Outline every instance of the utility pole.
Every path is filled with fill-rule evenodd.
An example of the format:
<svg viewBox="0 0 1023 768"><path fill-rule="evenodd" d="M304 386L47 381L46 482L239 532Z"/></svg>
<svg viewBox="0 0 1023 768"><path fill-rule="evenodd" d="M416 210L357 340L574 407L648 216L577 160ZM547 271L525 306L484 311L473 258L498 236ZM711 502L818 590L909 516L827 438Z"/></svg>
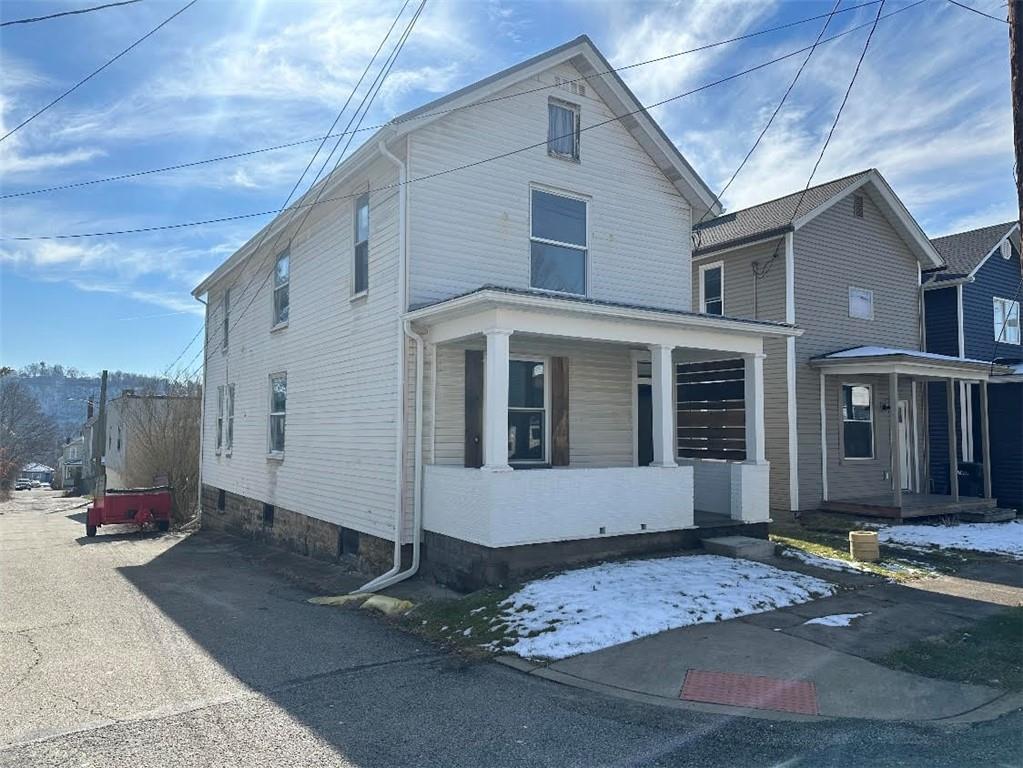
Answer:
<svg viewBox="0 0 1023 768"><path fill-rule="evenodd" d="M1018 208L1017 217L1023 232L1023 0L1008 0L1008 13L1010 44L1010 67L1011 83L1016 181ZM1023 259L1021 259L1021 279L1023 279Z"/></svg>
<svg viewBox="0 0 1023 768"><path fill-rule="evenodd" d="M101 385L97 416L93 428L93 491L95 498L105 495L105 468L103 462L106 444L107 381L109 376L107 370L102 370Z"/></svg>

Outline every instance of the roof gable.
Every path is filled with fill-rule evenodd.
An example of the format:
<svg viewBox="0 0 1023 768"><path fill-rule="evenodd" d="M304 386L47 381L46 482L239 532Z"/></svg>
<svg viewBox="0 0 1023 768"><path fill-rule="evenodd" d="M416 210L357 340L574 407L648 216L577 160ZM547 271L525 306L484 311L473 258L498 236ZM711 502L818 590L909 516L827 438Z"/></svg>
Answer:
<svg viewBox="0 0 1023 768"><path fill-rule="evenodd" d="M1007 222L932 239L931 242L944 259L948 267L945 273L934 276L933 282L944 282L973 276L987 260L1000 246L1003 241L1017 232L1019 228L1018 222Z"/></svg>

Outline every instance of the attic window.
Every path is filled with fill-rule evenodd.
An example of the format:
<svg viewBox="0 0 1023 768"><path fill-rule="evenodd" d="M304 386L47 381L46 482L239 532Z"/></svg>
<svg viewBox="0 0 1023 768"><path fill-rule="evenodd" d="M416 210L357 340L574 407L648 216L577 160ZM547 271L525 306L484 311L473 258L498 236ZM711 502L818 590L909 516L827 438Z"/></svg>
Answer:
<svg viewBox="0 0 1023 768"><path fill-rule="evenodd" d="M548 154L555 157L579 161L580 153L580 109L578 105L551 98L548 107Z"/></svg>
<svg viewBox="0 0 1023 768"><path fill-rule="evenodd" d="M864 218L864 199L862 195L853 195L853 213L856 218Z"/></svg>

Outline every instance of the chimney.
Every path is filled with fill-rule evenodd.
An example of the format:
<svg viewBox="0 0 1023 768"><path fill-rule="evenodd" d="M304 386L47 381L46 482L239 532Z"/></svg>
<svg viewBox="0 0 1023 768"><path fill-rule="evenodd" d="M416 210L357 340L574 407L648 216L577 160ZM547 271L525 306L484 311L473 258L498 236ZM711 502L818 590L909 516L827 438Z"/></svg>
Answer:
<svg viewBox="0 0 1023 768"><path fill-rule="evenodd" d="M91 397L87 402L87 419L92 419L94 406Z"/></svg>

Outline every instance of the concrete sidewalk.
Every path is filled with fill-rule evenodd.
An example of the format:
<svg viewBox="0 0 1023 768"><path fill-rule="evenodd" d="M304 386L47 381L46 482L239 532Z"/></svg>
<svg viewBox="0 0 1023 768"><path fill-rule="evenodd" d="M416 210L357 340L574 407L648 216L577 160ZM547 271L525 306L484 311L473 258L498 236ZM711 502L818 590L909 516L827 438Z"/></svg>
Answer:
<svg viewBox="0 0 1023 768"><path fill-rule="evenodd" d="M1023 694L1010 694L996 688L942 681L890 669L871 661L910 643L959 629L1023 601L1023 563L984 563L982 567L966 568L960 576L923 580L918 586L860 581L857 588L820 600L722 622L685 627L541 666L510 657L501 661L536 676L566 684L651 703L719 712L731 712L775 719L815 719L811 716L760 709L748 709L682 700L679 695L688 670L744 674L790 681L812 681L816 688L820 716L903 721L976 721L990 719L1023 706ZM866 614L845 627L805 623L812 618L851 613ZM824 579L836 574L816 573ZM771 563L785 568L785 561Z"/></svg>

